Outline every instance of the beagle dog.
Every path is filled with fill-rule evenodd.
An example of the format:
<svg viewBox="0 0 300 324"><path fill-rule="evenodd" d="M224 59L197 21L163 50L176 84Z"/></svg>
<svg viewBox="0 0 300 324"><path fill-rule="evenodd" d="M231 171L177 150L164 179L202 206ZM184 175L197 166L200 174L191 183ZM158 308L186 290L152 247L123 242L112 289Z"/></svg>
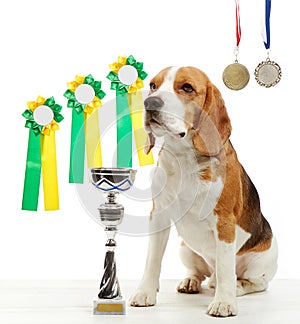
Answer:
<svg viewBox="0 0 300 324"><path fill-rule="evenodd" d="M262 215L258 193L246 172L238 160L237 155L229 139L231 132L231 124L223 100L219 91L203 72L193 67L170 67L161 71L150 83L150 93L144 103L145 109L145 128L148 134L147 153L154 146L156 137L164 136L164 143L159 155L159 161L152 180L153 209L150 216L150 233L147 259L144 274L136 293L131 297L130 304L134 306L153 306L156 302L156 295L159 290L159 280L162 259L169 236L171 221L175 224L177 230L183 241L180 248L180 257L187 270L187 276L177 287L178 292L192 294L201 292L201 283L209 277L208 287L215 289L215 295L207 310L209 315L222 317L233 316L237 314L236 296L267 290L269 281L274 277L277 267L277 245L268 221Z"/></svg>

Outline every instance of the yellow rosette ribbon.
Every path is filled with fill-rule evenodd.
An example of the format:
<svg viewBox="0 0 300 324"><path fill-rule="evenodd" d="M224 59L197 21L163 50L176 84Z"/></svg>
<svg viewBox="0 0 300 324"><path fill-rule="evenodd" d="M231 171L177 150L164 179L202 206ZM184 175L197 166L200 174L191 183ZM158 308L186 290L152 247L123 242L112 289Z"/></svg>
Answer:
<svg viewBox="0 0 300 324"><path fill-rule="evenodd" d="M56 155L56 150L55 131L59 129L58 123L62 121L63 117L60 113L63 107L57 104L53 97L46 99L40 96L36 100L27 103L28 108L22 115L26 120L25 127L29 128L29 136L23 194L22 209L36 211L38 207L38 202L40 182L40 176L42 171L44 198L44 206L46 211L59 209L59 202Z"/></svg>
<svg viewBox="0 0 300 324"><path fill-rule="evenodd" d="M86 153L88 168L97 168L102 166L102 156L100 138L100 133L98 115L98 108L102 106L101 98L102 100L105 96L105 92L101 90L101 81L95 81L91 74L86 77L84 76L76 76L74 81L67 83L69 89L63 94L68 100L67 106L72 109L72 124L71 137L70 158L69 181L71 183L83 183L84 179L84 158ZM84 132L82 132L82 127L84 127Z"/></svg>
<svg viewBox="0 0 300 324"><path fill-rule="evenodd" d="M140 166L150 165L154 163L152 152L147 155L144 152L144 147L147 137L146 133L143 126L143 111L144 107L142 94L140 90L144 87L143 80L147 77L147 73L143 69L143 62L138 62L131 54L129 57L121 56L118 57L118 61L109 65L111 72L106 76L111 82L111 89L116 91L117 125L117 167L132 167L132 152L131 131L133 127L137 152Z"/></svg>

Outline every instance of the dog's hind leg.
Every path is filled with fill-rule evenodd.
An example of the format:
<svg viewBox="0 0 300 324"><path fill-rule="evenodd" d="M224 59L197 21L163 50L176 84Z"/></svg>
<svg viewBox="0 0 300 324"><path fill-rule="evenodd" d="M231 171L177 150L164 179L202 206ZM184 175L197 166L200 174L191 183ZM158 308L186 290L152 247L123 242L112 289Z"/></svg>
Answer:
<svg viewBox="0 0 300 324"><path fill-rule="evenodd" d="M263 291L268 288L268 284L275 274L277 267L277 243L274 237L271 247L267 250L263 252L256 252L240 257L241 260L237 259L237 296L241 296L246 294Z"/></svg>
<svg viewBox="0 0 300 324"><path fill-rule="evenodd" d="M179 283L176 290L180 293L184 293L193 294L201 292L201 284L205 279L211 275L211 270L209 266L203 258L194 252L182 242L180 249L180 257L183 263L187 269L187 275L185 279Z"/></svg>

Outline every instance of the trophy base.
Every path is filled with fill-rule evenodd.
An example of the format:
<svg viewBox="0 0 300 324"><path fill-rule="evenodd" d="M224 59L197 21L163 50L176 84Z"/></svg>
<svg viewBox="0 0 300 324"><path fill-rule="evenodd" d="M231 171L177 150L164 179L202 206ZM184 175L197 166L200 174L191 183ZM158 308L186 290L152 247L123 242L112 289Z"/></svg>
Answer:
<svg viewBox="0 0 300 324"><path fill-rule="evenodd" d="M126 313L126 301L122 299L103 299L97 298L99 299L94 300L93 307L93 314L96 315L125 315Z"/></svg>

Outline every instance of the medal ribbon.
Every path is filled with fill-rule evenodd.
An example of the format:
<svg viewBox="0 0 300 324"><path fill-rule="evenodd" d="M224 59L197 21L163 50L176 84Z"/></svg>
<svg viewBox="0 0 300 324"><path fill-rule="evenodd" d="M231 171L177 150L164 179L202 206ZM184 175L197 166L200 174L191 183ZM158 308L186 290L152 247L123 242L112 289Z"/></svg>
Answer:
<svg viewBox="0 0 300 324"><path fill-rule="evenodd" d="M236 6L236 48L238 49L240 42L241 38L241 34L240 17L240 11L239 0L235 0Z"/></svg>
<svg viewBox="0 0 300 324"><path fill-rule="evenodd" d="M262 35L264 43L265 48L268 50L270 49L270 23L271 5L271 0L265 0L265 5L264 10L265 14L263 18L262 31Z"/></svg>

